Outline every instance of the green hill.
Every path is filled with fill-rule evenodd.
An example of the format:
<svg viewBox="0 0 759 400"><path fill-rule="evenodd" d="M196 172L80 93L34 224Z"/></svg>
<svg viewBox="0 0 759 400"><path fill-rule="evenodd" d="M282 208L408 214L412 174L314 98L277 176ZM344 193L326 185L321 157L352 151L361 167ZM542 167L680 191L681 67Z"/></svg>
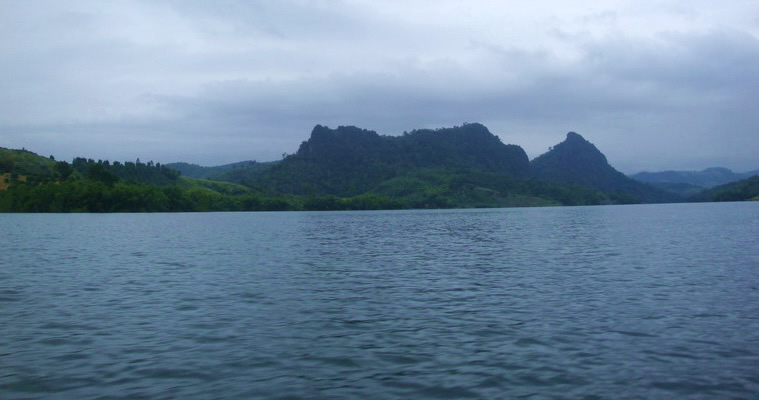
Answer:
<svg viewBox="0 0 759 400"><path fill-rule="evenodd" d="M57 176L56 167L56 161L50 157L44 157L30 151L24 149L20 150L9 149L0 147L0 190L6 187L12 182L20 180L24 181L29 180L33 182L45 181Z"/></svg>
<svg viewBox="0 0 759 400"><path fill-rule="evenodd" d="M70 163L40 156L27 150L15 150L0 148L0 212L119 212L272 210L297 209L301 206L290 199L259 195L248 187L232 183L179 177L179 172L158 163L127 162L109 161L76 158Z"/></svg>
<svg viewBox="0 0 759 400"><path fill-rule="evenodd" d="M675 201L680 198L675 195L631 179L611 166L604 155L591 143L575 132L569 132L564 141L554 146L546 153L531 161L532 172L536 178L556 182L569 183L587 186L606 193L618 202L660 202Z"/></svg>
<svg viewBox="0 0 759 400"><path fill-rule="evenodd" d="M691 201L744 201L748 200L759 201L759 174L752 177L735 182L724 184L704 191L692 197Z"/></svg>

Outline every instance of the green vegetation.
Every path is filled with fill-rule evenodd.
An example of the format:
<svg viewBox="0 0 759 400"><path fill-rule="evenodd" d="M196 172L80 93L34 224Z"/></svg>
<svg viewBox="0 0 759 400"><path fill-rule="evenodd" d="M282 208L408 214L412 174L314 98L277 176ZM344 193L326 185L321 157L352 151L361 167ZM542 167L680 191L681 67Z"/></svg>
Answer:
<svg viewBox="0 0 759 400"><path fill-rule="evenodd" d="M375 132L352 127L332 129L317 125L308 140L302 143L297 152L276 162L264 163L249 161L217 167L204 167L183 163L170 164L108 161L76 158L70 163L40 156L26 150L0 149L0 212L134 212L397 209L414 208L466 208L614 204L673 201L683 199L677 195L628 178L610 166L602 153L578 134L569 132L567 139L530 163L520 146L504 144L481 124L465 124L459 127L431 130L416 130L398 137L381 136ZM719 187L695 197L694 201L719 201L757 199L757 177L739 183ZM182 170L192 177L180 176Z"/></svg>
<svg viewBox="0 0 759 400"><path fill-rule="evenodd" d="M26 181L31 184L47 181L51 176L56 176L56 162L52 157L42 157L25 149L19 150L13 150L0 148L0 174L2 174L2 180L0 180L0 189L5 187L10 184L22 181Z"/></svg>
<svg viewBox="0 0 759 400"><path fill-rule="evenodd" d="M181 178L178 171L152 162L114 162L77 158L70 164L63 161L58 162L24 150L0 149L0 164L3 168L4 190L0 190L0 211L11 212L135 212L277 210L300 209L301 205L294 199L260 195L246 187L233 183Z"/></svg>
<svg viewBox="0 0 759 400"><path fill-rule="evenodd" d="M394 199L413 208L470 208L567 205L590 205L608 203L609 199L599 192L580 186L553 183L528 179L522 179L467 169L424 169L385 181L371 192Z"/></svg>
<svg viewBox="0 0 759 400"><path fill-rule="evenodd" d="M25 151L3 149L6 156L3 160L9 182L6 190L0 190L0 211L11 212L136 212L215 211L306 210L349 210L419 208L490 207L602 204L610 202L609 198L594 190L574 185L556 184L464 167L454 168L398 168L394 177L373 179L363 176L371 185L361 181L362 175L356 175L357 163L341 166L338 158L333 158L328 180L320 187L321 193L302 178L316 167L291 155L288 162L282 162L293 175L284 177L280 171L264 177L265 172L278 166L273 163L251 174L245 167L232 168L219 175L234 172L241 176L266 178L245 185L229 182L181 177L178 171L152 162L115 162L78 158L71 163L59 162ZM357 194L339 196L323 189L338 186L340 182ZM290 178L292 187L307 188L296 193L281 191ZM36 175L22 175L17 171L32 171ZM11 166L6 159L16 160ZM247 166L260 168L261 164ZM364 167L363 173L371 173Z"/></svg>
<svg viewBox="0 0 759 400"><path fill-rule="evenodd" d="M718 186L702 192L691 198L692 201L714 201L718 202L731 201L745 201L750 200L755 201L759 201L759 175L755 175L746 179Z"/></svg>
<svg viewBox="0 0 759 400"><path fill-rule="evenodd" d="M90 179L78 179L55 183L47 183L36 185L20 184L11 186L8 190L0 191L0 210L14 212L158 212L181 211L251 211L299 209L298 205L294 204L288 199L264 197L252 193L237 195L225 195L207 188L198 186L184 189L177 185L163 186L121 183L110 184Z"/></svg>

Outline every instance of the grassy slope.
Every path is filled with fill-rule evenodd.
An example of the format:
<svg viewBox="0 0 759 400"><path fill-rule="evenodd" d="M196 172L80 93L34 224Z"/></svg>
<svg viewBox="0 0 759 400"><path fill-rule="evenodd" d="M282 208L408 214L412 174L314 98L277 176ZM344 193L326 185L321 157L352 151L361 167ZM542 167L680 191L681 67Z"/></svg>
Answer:
<svg viewBox="0 0 759 400"><path fill-rule="evenodd" d="M203 179L199 179L184 177L179 178L178 187L186 189L197 188L201 188L222 194L229 195L237 195L251 193L251 189L245 186L239 184L228 182L218 181L214 181Z"/></svg>
<svg viewBox="0 0 759 400"><path fill-rule="evenodd" d="M47 157L41 156L26 150L17 150L4 148L0 147L0 165L7 166L11 166L12 170L21 175L27 175L50 176L55 175L54 171L55 161ZM4 170L2 172L12 172Z"/></svg>

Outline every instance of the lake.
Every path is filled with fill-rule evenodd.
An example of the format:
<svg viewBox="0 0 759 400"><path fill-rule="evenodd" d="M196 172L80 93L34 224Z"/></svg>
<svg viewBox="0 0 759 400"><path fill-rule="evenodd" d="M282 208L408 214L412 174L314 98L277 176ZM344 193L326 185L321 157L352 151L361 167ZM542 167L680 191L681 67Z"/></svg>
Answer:
<svg viewBox="0 0 759 400"><path fill-rule="evenodd" d="M422 211L129 214L0 214L0 399L398 399L478 398L495 399L753 399L759 392L759 203L725 203Z"/></svg>

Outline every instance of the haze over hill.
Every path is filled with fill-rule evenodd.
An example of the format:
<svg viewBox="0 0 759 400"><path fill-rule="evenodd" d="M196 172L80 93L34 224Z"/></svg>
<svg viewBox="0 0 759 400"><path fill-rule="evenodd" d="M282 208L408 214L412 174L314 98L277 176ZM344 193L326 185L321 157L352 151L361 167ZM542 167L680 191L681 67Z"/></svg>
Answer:
<svg viewBox="0 0 759 400"><path fill-rule="evenodd" d="M727 168L717 167L713 167L698 171L672 171L650 172L642 172L631 175L630 177L639 181L654 184L665 184L682 183L704 188L710 188L732 182L748 178L759 174L759 170L743 172L735 172Z"/></svg>

